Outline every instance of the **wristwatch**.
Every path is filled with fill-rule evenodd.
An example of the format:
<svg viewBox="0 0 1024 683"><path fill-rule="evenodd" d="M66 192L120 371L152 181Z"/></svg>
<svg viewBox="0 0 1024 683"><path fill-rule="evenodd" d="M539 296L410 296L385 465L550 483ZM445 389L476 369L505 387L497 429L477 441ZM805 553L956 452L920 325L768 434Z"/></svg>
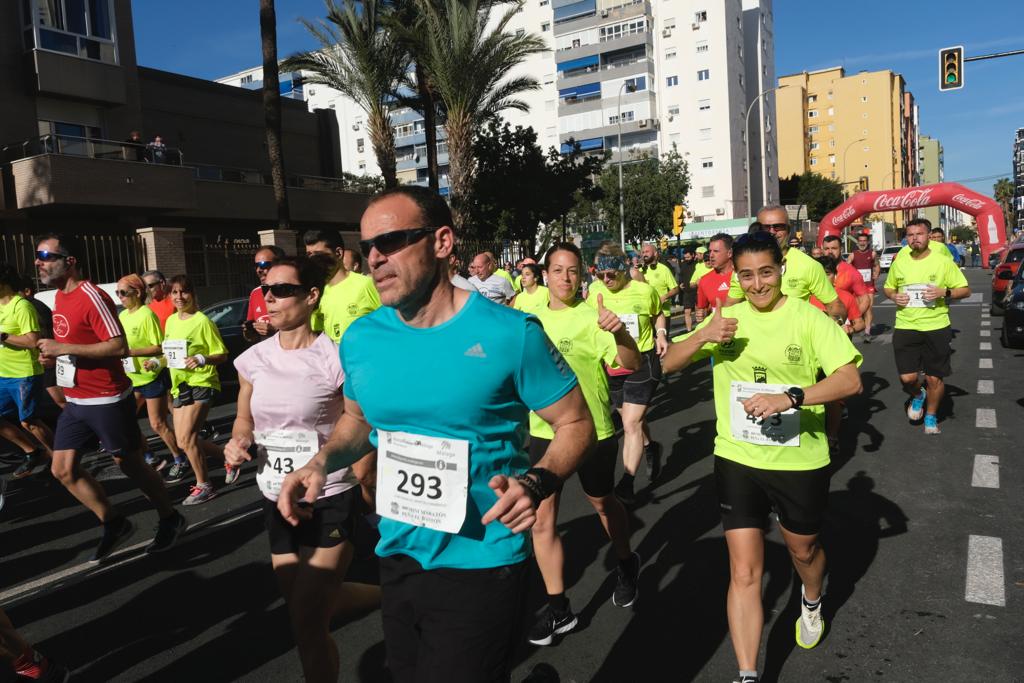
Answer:
<svg viewBox="0 0 1024 683"><path fill-rule="evenodd" d="M805 397L804 390L800 387L791 387L784 392L791 400L793 404L793 408L799 408L803 405Z"/></svg>
<svg viewBox="0 0 1024 683"><path fill-rule="evenodd" d="M9 333L5 332L0 332L0 343L5 343L9 336L10 336Z"/></svg>
<svg viewBox="0 0 1024 683"><path fill-rule="evenodd" d="M945 293L945 298L951 298L951 293L952 293L950 288L946 288Z"/></svg>

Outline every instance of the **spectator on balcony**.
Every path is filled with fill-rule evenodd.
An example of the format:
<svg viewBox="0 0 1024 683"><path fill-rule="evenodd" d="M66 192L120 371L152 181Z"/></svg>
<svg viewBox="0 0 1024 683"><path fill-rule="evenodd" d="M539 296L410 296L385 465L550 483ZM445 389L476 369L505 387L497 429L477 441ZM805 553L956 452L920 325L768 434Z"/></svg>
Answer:
<svg viewBox="0 0 1024 683"><path fill-rule="evenodd" d="M125 160L141 162L146 160L146 146L139 131L133 130L125 141L123 153Z"/></svg>
<svg viewBox="0 0 1024 683"><path fill-rule="evenodd" d="M146 147L146 158L149 162L159 164L167 163L167 155L168 151L161 135L157 134L153 139Z"/></svg>

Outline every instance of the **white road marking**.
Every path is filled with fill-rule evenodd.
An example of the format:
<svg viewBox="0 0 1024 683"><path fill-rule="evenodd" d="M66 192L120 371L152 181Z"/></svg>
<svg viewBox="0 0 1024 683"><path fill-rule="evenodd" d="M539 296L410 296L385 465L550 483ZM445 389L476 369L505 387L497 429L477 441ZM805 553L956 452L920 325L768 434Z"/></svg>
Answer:
<svg viewBox="0 0 1024 683"><path fill-rule="evenodd" d="M979 379L977 385L977 389L976 393L981 394L994 394L994 380L988 379Z"/></svg>
<svg viewBox="0 0 1024 683"><path fill-rule="evenodd" d="M991 321L989 320L982 320L981 322L981 326L984 327L990 326L991 325Z"/></svg>
<svg viewBox="0 0 1024 683"><path fill-rule="evenodd" d="M997 419L995 409L981 408L976 409L976 427L981 428L997 428Z"/></svg>
<svg viewBox="0 0 1024 683"><path fill-rule="evenodd" d="M974 535L969 535L965 599L970 602L1004 607L1006 603L1005 594L1002 543L1000 538Z"/></svg>
<svg viewBox="0 0 1024 683"><path fill-rule="evenodd" d="M979 331L981 337L990 337L991 335L991 330L989 329L983 329Z"/></svg>
<svg viewBox="0 0 1024 683"><path fill-rule="evenodd" d="M987 310L982 310L981 315L982 318L985 319L990 318L990 314Z"/></svg>
<svg viewBox="0 0 1024 683"><path fill-rule="evenodd" d="M972 486L977 487L999 489L999 458L993 455L975 454L974 465L972 475Z"/></svg>
<svg viewBox="0 0 1024 683"><path fill-rule="evenodd" d="M992 358L979 358L979 369L993 369Z"/></svg>
<svg viewBox="0 0 1024 683"><path fill-rule="evenodd" d="M982 351L990 351L992 350L992 346L990 342L981 342L979 345L979 350Z"/></svg>

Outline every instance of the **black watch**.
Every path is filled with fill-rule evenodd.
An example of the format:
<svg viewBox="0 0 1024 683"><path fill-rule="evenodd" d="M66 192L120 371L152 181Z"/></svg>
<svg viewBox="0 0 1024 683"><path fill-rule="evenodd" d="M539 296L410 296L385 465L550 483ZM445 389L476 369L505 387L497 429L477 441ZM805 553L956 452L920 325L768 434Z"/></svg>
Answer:
<svg viewBox="0 0 1024 683"><path fill-rule="evenodd" d="M803 405L805 398L805 391L800 387L790 387L785 393L791 400L793 404L793 408L799 408Z"/></svg>
<svg viewBox="0 0 1024 683"><path fill-rule="evenodd" d="M9 336L10 336L9 333L5 332L0 332L0 343L5 343Z"/></svg>
<svg viewBox="0 0 1024 683"><path fill-rule="evenodd" d="M950 288L946 288L945 293L945 298L947 299L951 298L951 296L952 292Z"/></svg>

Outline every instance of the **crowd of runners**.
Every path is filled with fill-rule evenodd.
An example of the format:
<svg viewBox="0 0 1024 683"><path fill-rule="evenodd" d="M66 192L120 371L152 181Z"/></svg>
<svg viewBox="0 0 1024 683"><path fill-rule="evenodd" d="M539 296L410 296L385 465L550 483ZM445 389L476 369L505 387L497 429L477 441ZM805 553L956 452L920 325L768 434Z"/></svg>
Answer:
<svg viewBox="0 0 1024 683"><path fill-rule="evenodd" d="M91 559L102 562L132 534L135 526L82 465L82 455L98 443L149 501L157 514L155 534L145 553L166 552L188 529L177 505L201 505L235 482L251 461L262 497L273 572L286 602L303 673L309 681L336 681L340 656L328 627L336 612L381 609L389 669L395 681L508 681L514 651L521 639L543 646L572 632L578 623L564 585L565 547L558 533L559 499L573 474L607 534L614 556L612 604L623 609L636 603L643 558L634 551L627 508L636 504L635 479L658 481L663 447L652 439L646 417L663 377L707 358L712 365L716 426L714 473L730 562L727 615L740 683L756 683L763 619L761 594L766 524L773 512L802 585L795 641L811 649L821 640L826 558L819 539L845 399L861 391L856 333L869 343L879 265L865 237L844 261L838 239L825 239L817 255L792 246L789 219L781 206L763 207L746 235L713 235L704 254L686 254L677 279L652 244L643 247L637 264L615 244L604 244L590 263L572 243L556 243L539 259L520 262L514 279L488 251L474 256L468 279L459 275L450 208L437 192L406 185L374 196L362 217L359 250L347 249L335 231L306 233L306 254L294 258L271 246L254 254L259 285L251 292L244 334L252 345L233 361L239 377L237 413L225 446L202 438L202 426L221 387L217 369L229 356L217 327L198 308L195 287L186 275L128 274L116 283L121 313L109 296L86 278L83 246L71 235L47 235L36 244L36 276L57 294L52 312L32 298L31 284L12 268L0 265L0 434L25 454L15 477L31 477L45 464L69 493L96 516L102 532ZM897 306L893 345L910 421L937 435L936 412L951 365L949 302L970 295L965 277L922 218L906 225L907 248L896 257L882 290ZM33 650L0 611L0 655L23 680L62 680L67 671ZM379 586L347 581L357 523L378 531ZM527 634L519 630L534 561L548 600ZM149 453L136 419L143 409L168 455ZM61 409L53 431L39 416L39 398L45 390ZM672 303L683 304L683 334L670 338ZM185 498L172 502L166 484L195 479ZM224 481L212 481L211 465L225 467Z"/></svg>

